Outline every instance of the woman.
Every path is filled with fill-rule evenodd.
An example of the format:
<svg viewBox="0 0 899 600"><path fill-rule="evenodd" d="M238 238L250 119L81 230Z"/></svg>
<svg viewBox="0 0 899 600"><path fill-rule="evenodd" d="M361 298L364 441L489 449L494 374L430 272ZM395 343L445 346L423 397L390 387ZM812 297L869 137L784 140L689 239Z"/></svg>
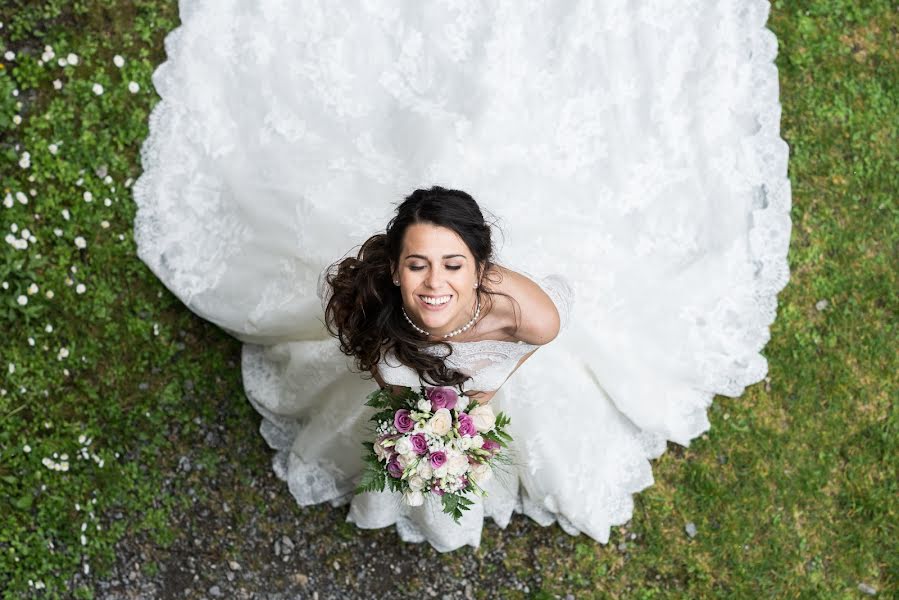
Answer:
<svg viewBox="0 0 899 600"><path fill-rule="evenodd" d="M540 347L557 337L572 300L570 288L558 277L543 278L544 289L525 275L494 263L491 230L475 200L464 191L435 187L415 191L400 204L385 233L374 235L363 244L356 258L347 258L331 268L325 282L325 313L329 331L339 338L341 351L355 358L358 370L369 371L380 386L391 386L394 390L425 385L458 386L459 393L481 404L491 401L511 375ZM501 464L496 477L483 484L489 495L457 524L443 511L438 496L430 496L424 508L404 506L398 494L388 492L353 496L347 519L366 529L396 523L404 540L427 541L443 552L467 543L478 546L484 515L506 525L514 509L522 512L530 497L527 490L519 490L519 480L541 456L518 451L516 443L511 452L512 469ZM523 444L542 433L527 428L545 419L548 406L510 406L507 410L522 422L511 427ZM534 514L545 521L547 511L532 507Z"/></svg>
<svg viewBox="0 0 899 600"><path fill-rule="evenodd" d="M300 504L350 505L347 519L362 527L396 526L402 540L430 543L441 552L479 543L485 516L506 526L513 512L607 543L610 528L631 518L634 494L653 482L650 462L672 441L685 446L709 428L706 411L715 394L738 396L768 372L763 355L779 292L787 282L790 196L786 145L780 137L775 37L765 28L767 0L618 0L598 3L354 2L254 3L181 0L182 25L165 39L168 58L153 75L161 101L154 109L142 155L144 172L134 185L138 255L190 309L244 341L242 372L248 399L263 417L260 431L275 452L274 469ZM353 495L371 410L362 403L376 383L380 386L446 382L510 415L515 457L509 469L487 482L489 494L456 524L434 506L408 507L390 493ZM479 207L502 217L503 244L494 244ZM443 308L433 307L421 296L450 296ZM405 198L384 235L380 233L398 198ZM328 266L358 244L358 256Z"/></svg>

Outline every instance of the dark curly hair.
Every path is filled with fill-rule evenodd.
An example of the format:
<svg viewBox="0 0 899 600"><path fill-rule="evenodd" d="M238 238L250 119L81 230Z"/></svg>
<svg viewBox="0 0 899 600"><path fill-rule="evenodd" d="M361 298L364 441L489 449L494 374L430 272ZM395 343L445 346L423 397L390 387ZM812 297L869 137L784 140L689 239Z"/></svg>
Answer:
<svg viewBox="0 0 899 600"><path fill-rule="evenodd" d="M384 233L373 235L362 244L356 257L347 257L329 266L324 275L324 284L328 286L322 297L329 296L325 308L325 324L329 333L340 341L340 351L355 358L356 365L363 373L372 371L391 349L397 360L416 371L425 386L461 386L469 377L448 367L444 359L453 352L452 346L444 341L423 340L406 322L401 312L402 300L401 292L392 282L392 267L399 264L405 232L410 225L424 223L449 228L460 236L474 257L479 285L475 292L482 307L482 314L488 313L493 305L491 295L509 295L491 290L486 284L495 264L490 225L485 222L481 209L473 198L464 191L434 186L429 189L417 189L398 206ZM442 344L447 351L443 356L422 352L423 348Z"/></svg>

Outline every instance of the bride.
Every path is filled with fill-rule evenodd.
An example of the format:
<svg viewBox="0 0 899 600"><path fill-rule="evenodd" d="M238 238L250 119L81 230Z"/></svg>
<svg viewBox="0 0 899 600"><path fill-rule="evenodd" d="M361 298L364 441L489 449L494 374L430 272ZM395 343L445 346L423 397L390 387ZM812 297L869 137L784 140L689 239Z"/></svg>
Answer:
<svg viewBox="0 0 899 600"><path fill-rule="evenodd" d="M348 506L347 520L362 528L395 527L401 539L447 551L480 542L485 517L505 528L514 513L607 543L610 529L632 517L633 495L653 483L651 464L671 442L686 446L710 427L706 411L716 394L736 397L768 372L763 350L789 273L786 259L791 227L786 145L780 137L775 38L766 27L768 0L611 0L599 3L307 1L301 3L180 0L181 25L166 37L167 60L153 74L159 97L141 153L143 173L134 186L138 256L189 309L244 342L241 368L247 398L261 416L260 432L274 451L273 468L300 505ZM377 386L418 386L425 382L446 383L510 416L512 468L496 471L486 490L458 524L432 503L408 507L392 492L355 494L372 409L363 400ZM499 218L488 225L482 210Z"/></svg>

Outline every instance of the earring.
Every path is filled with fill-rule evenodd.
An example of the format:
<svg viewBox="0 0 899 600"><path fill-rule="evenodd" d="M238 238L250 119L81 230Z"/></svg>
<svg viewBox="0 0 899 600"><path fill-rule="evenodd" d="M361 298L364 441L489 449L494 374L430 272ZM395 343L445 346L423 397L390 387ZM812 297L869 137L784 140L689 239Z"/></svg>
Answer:
<svg viewBox="0 0 899 600"><path fill-rule="evenodd" d="M394 280L393 282L395 285L399 285L399 281L398 280Z"/></svg>

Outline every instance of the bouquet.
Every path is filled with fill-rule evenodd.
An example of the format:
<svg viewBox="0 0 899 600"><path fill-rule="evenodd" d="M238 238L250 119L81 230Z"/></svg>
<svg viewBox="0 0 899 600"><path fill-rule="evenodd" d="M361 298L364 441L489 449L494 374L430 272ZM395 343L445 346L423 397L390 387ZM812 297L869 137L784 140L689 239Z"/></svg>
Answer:
<svg viewBox="0 0 899 600"><path fill-rule="evenodd" d="M364 459L366 466L355 492L383 491L386 485L403 494L403 499L409 506L420 506L428 493L440 496L444 512L450 514L456 523L473 502L463 494L472 492L484 497L487 493L477 484L486 482L492 475L492 467L506 456L500 449L513 439L504 431L510 419L502 412L495 416L489 404L477 405L469 409L470 399L458 395L452 387L421 387L418 391L408 388L396 395L387 388L377 390L367 396L366 405L381 409L371 418L376 427L374 442L362 442L367 449Z"/></svg>

